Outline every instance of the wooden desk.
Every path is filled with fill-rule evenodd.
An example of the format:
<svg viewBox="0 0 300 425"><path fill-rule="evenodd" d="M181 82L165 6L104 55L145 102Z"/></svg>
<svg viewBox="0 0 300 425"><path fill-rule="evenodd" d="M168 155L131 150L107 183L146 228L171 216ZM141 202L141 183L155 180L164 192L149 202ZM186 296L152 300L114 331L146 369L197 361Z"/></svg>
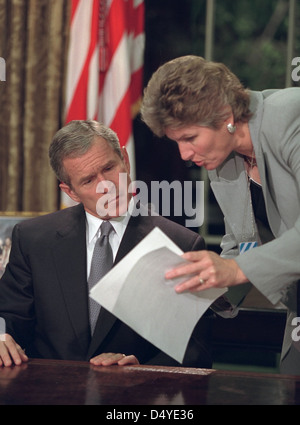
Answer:
<svg viewBox="0 0 300 425"><path fill-rule="evenodd" d="M47 360L30 360L27 364L6 368L0 368L0 405L106 405L106 411L112 411L116 406L125 405L145 405L150 406L159 405L163 406L178 405L194 406L195 413L201 409L196 410L195 405L289 405L300 404L300 376L275 375L243 372L234 372L200 369L144 366L110 367L95 367L83 362L74 362Z"/></svg>

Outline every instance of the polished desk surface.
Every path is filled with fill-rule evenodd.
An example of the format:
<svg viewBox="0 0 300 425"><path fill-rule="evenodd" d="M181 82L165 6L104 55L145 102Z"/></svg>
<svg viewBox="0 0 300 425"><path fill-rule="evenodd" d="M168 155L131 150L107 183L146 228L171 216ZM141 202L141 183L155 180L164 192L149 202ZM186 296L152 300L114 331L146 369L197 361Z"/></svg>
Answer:
<svg viewBox="0 0 300 425"><path fill-rule="evenodd" d="M123 405L182 405L289 405L300 404L300 376L277 375L246 372L235 372L218 370L148 366L127 366L95 367L86 362L46 360L32 359L20 366L5 367L0 368L0 405L110 405L114 406Z"/></svg>

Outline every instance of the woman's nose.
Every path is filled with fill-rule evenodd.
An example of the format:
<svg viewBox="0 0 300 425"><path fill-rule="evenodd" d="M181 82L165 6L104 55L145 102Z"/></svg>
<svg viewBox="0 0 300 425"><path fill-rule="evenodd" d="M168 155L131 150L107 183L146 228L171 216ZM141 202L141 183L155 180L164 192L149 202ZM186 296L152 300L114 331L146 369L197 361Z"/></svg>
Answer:
<svg viewBox="0 0 300 425"><path fill-rule="evenodd" d="M180 154L182 159L185 161L191 160L194 154L194 152L190 146L185 142L179 142L178 145Z"/></svg>

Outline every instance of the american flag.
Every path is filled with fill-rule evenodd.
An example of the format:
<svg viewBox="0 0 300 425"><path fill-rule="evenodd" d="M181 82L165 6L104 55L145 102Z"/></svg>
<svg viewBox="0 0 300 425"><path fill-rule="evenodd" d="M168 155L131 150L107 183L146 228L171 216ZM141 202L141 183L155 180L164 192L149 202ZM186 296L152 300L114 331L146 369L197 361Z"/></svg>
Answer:
<svg viewBox="0 0 300 425"><path fill-rule="evenodd" d="M131 162L131 178L135 178L134 144L132 127L133 119L138 112L142 94L145 35L144 30L144 0L71 0L70 43L69 47L66 98L66 123L75 119L96 119L113 129L118 135L121 146L126 146ZM72 203L67 195L63 194L62 199L62 207L71 205Z"/></svg>

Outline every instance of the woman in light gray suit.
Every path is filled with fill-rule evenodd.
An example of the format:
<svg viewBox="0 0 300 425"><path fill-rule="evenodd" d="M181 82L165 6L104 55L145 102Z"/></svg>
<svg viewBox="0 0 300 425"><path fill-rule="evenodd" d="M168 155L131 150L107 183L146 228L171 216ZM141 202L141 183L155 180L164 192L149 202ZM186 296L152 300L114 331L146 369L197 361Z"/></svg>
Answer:
<svg viewBox="0 0 300 425"><path fill-rule="evenodd" d="M212 287L229 287L228 299L242 299L250 287L249 281L275 305L281 302L287 306L288 314L281 358L281 371L285 373L300 374L300 321L300 311L297 312L297 286L300 279L300 88L292 88L255 92L245 89L237 77L223 64L211 62L195 56L185 56L166 63L153 74L145 91L142 109L142 118L155 134L160 137L165 136L177 142L182 159L193 161L196 165L205 167L208 171L212 189L224 215L226 233L221 242L222 251L221 255L208 251L186 253L184 257L191 261L190 265L173 270L166 274L168 278L193 273L193 277L188 279L176 289L179 293L184 290L199 291Z"/></svg>

